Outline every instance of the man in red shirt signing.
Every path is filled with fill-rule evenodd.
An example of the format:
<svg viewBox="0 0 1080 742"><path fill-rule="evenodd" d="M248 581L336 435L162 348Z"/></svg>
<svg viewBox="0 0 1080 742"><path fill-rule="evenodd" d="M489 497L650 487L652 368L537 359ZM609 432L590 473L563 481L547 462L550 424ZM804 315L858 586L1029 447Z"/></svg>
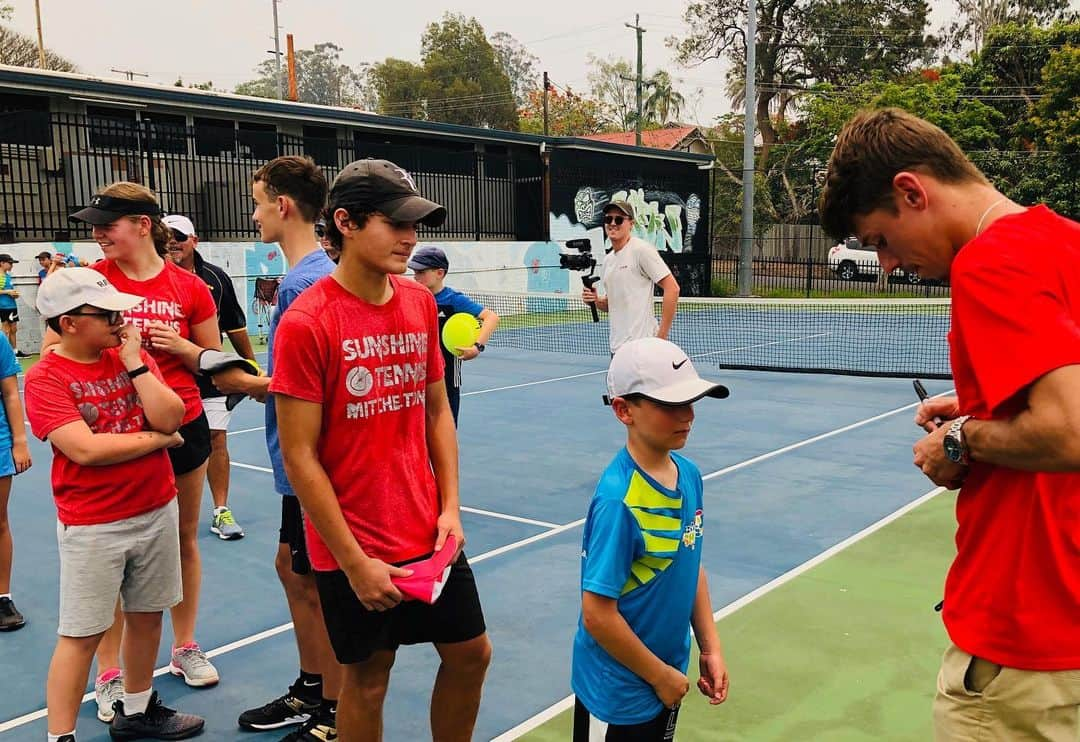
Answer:
<svg viewBox="0 0 1080 742"><path fill-rule="evenodd" d="M854 234L877 251L884 273L900 267L926 278L949 278L952 288L951 362L957 397L924 401L915 419L929 433L914 446L914 462L935 484L960 488L957 504L957 554L946 579L943 617L952 645L945 653L938 681L933 720L938 740L1076 740L1080 703L1080 225L1041 206L1025 208L999 193L941 129L898 109L884 109L855 116L838 136L821 202L822 223L832 236Z"/></svg>
<svg viewBox="0 0 1080 742"><path fill-rule="evenodd" d="M400 277L417 242L415 225L439 226L447 216L444 208L420 196L409 173L390 162L370 159L351 163L334 179L326 212L326 234L341 256L337 268L298 297L281 319L276 335L270 392L275 395L285 470L306 514L308 548L330 641L345 673L336 717L341 740L382 739L382 706L397 648L402 644L433 643L442 660L431 699L432 739L442 741L471 739L491 650L473 575L463 553L457 554L440 596L433 604L404 598L392 579L411 575L408 565L441 550L451 534L459 550L465 541L459 513L457 441L446 389L434 297L425 287Z"/></svg>

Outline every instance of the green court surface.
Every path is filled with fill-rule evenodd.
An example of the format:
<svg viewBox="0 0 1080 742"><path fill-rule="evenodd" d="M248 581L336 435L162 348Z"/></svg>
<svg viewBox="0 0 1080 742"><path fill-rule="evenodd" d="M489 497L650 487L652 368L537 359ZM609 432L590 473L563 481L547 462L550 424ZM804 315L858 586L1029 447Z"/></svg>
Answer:
<svg viewBox="0 0 1080 742"><path fill-rule="evenodd" d="M690 663L691 690L680 716L676 740L824 741L835 742L882 740L922 741L932 739L931 708L937 670L947 639L939 615L932 608L940 599L945 572L955 552L953 545L955 493L941 493L808 570L722 618L718 623L731 677L730 698L720 706L710 707L696 689L696 656ZM572 711L566 711L520 738L536 742L570 739Z"/></svg>

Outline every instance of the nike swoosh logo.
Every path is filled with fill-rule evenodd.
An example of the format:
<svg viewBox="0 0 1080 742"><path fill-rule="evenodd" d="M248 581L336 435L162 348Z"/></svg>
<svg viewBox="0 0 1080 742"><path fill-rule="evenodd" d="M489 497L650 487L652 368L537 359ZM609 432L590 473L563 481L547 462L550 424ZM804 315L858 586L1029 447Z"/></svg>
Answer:
<svg viewBox="0 0 1080 742"><path fill-rule="evenodd" d="M312 682L302 681L302 684L306 687L314 687L319 685L320 683L316 682Z"/></svg>
<svg viewBox="0 0 1080 742"><path fill-rule="evenodd" d="M681 368L688 360L688 358L683 360L683 361L678 363L672 362L672 366L674 370L677 370Z"/></svg>

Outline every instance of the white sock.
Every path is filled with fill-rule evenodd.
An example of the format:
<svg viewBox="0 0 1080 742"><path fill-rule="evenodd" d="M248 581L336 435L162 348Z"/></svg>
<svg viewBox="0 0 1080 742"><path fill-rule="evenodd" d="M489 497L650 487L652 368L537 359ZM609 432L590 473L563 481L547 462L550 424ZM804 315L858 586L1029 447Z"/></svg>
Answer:
<svg viewBox="0 0 1080 742"><path fill-rule="evenodd" d="M71 731L66 733L58 734L47 733L47 742L57 742L66 735L70 735L71 740L75 741L75 730L74 729Z"/></svg>
<svg viewBox="0 0 1080 742"><path fill-rule="evenodd" d="M152 687L144 691L136 693L129 693L125 690L123 697L123 706L125 716L144 713L148 706L153 691Z"/></svg>
<svg viewBox="0 0 1080 742"><path fill-rule="evenodd" d="M214 507L213 512L214 515L220 514L222 512L229 509L228 508L227 506L216 506L218 507Z"/></svg>

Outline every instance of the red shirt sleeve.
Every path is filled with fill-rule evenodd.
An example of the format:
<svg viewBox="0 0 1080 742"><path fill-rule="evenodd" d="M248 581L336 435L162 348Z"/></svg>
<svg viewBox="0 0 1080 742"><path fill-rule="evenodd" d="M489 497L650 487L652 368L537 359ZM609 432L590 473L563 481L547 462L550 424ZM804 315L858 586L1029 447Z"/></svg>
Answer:
<svg viewBox="0 0 1080 742"><path fill-rule="evenodd" d="M283 316L277 328L274 340L273 372L269 389L271 393L284 395L315 403L323 403L329 396L324 386L329 364L329 349L327 339L313 318L291 307Z"/></svg>
<svg viewBox="0 0 1080 742"><path fill-rule="evenodd" d="M24 391L27 415L33 434L43 441L56 429L70 423L84 420L66 383L54 373L49 373L46 368L44 373L28 374Z"/></svg>
<svg viewBox="0 0 1080 742"><path fill-rule="evenodd" d="M1080 364L1080 330L1062 293L1061 277L1029 256L1023 260L1000 259L990 262L976 259L962 271L954 271L952 308L954 326L961 329L960 341L974 368L978 370L977 383L986 406L993 411L1020 391L1051 371L1066 365Z"/></svg>

